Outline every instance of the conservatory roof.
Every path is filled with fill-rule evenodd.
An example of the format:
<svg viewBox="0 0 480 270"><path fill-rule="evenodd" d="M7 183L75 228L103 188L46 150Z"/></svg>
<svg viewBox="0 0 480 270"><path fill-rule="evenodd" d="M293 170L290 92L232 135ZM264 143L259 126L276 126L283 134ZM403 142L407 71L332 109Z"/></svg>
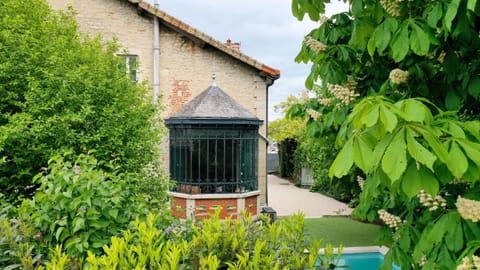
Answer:
<svg viewBox="0 0 480 270"><path fill-rule="evenodd" d="M166 120L166 125L170 124L215 123L235 123L260 125L263 121L259 119L222 90L213 82L212 85L184 106L178 111Z"/></svg>

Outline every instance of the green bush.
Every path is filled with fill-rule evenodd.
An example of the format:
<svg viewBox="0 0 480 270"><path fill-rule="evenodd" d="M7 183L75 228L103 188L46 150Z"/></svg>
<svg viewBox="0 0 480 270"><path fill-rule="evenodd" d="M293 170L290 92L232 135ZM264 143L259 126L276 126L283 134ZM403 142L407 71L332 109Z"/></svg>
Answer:
<svg viewBox="0 0 480 270"><path fill-rule="evenodd" d="M297 142L295 139L287 138L279 143L279 149L278 153L279 157L279 174L281 177L294 178L295 172L295 162L294 153L297 146Z"/></svg>
<svg viewBox="0 0 480 270"><path fill-rule="evenodd" d="M34 218L36 227L42 235L42 241L48 246L62 245L69 256L81 258L87 254L87 250L97 254L101 253L101 247L109 243L111 236L119 235L135 217L146 213L146 207L142 196L136 196L131 185L128 184L129 176L117 172L112 164L100 162L90 155L80 155L73 161L69 161L72 157L66 153L64 156L57 155L50 160L47 172L36 176L34 181L40 185L30 206L31 214Z"/></svg>
<svg viewBox="0 0 480 270"><path fill-rule="evenodd" d="M147 204L150 211L157 210L163 211L169 207L170 197L167 192L173 183L170 181L169 174L160 163L159 160L155 162L150 162L140 171L130 176L128 180L129 186L133 188L133 192L138 196L142 196Z"/></svg>
<svg viewBox="0 0 480 270"><path fill-rule="evenodd" d="M336 261L333 254L333 248L329 245L325 250L325 255L319 255L320 242L312 243L307 240L303 233L304 216L296 215L280 220L271 225L267 220L263 222L253 221L251 217L244 216L236 220L229 219L222 221L218 218L218 214L197 224L192 224L193 232L191 240L186 239L186 232L170 232L174 237L158 226L159 215L150 214L145 221L136 220L131 228L125 231L122 237L112 237L111 244L104 247L104 255L99 255L89 252L86 260L85 269L193 269L324 269L334 269ZM51 262L46 265L48 269L55 269L65 263L67 255L61 253L59 249L54 249L51 255Z"/></svg>
<svg viewBox="0 0 480 270"><path fill-rule="evenodd" d="M96 154L100 160L114 160L122 172L137 173L150 162L159 159L159 144L163 132L159 114L159 107L152 102L148 87L143 83L132 84L131 80L125 76L125 60L116 55L123 50L117 42L104 42L98 37L89 37L79 32L73 10L66 13L51 10L46 0L1 0L0 5L0 42L1 46L0 63L0 158L5 157L5 164L0 167L0 189L13 200L20 194L31 197L36 187L31 181L34 175L38 174L42 167L46 167L49 159L57 153L70 149L78 154L94 149L99 150Z"/></svg>
<svg viewBox="0 0 480 270"><path fill-rule="evenodd" d="M36 239L38 235L33 226L33 220L29 218L29 214L22 205L19 209L3 200L3 196L0 192L0 268L5 269L34 269L41 264L43 257L42 252L38 247Z"/></svg>
<svg viewBox="0 0 480 270"><path fill-rule="evenodd" d="M343 202L350 203L353 207L358 201L358 197L361 190L357 182L357 173L362 173L358 170L354 170L352 174L339 178L331 178L328 173L329 168L339 151L335 147L335 135L332 133L328 134L327 132L321 138L312 138L306 135L301 138L295 153L295 162L296 170L300 171L302 167L306 166L312 168L312 176L314 181L310 191L319 192L326 195Z"/></svg>

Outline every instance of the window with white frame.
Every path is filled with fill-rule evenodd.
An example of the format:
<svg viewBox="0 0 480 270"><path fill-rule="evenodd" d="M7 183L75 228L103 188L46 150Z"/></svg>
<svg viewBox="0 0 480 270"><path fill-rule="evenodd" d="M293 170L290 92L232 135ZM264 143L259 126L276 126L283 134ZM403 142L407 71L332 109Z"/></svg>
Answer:
<svg viewBox="0 0 480 270"><path fill-rule="evenodd" d="M126 76L129 78L134 86L137 82L138 60L138 55L128 54L122 54L118 56L124 58Z"/></svg>

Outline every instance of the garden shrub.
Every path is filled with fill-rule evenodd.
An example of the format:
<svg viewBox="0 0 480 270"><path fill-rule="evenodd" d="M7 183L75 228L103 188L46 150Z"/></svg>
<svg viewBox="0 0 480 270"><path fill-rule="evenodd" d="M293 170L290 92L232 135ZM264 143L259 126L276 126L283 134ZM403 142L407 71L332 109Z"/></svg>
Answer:
<svg viewBox="0 0 480 270"><path fill-rule="evenodd" d="M294 178L295 169L294 154L295 150L297 146L297 142L295 139L287 138L279 143L278 156L279 154L279 174L281 177Z"/></svg>
<svg viewBox="0 0 480 270"><path fill-rule="evenodd" d="M129 175L119 173L112 164L96 160L91 154L79 155L71 162L72 156L68 153L62 156L57 154L50 160L48 170L43 174L36 175L34 182L41 184L34 197L30 202L30 211L35 221L35 226L41 234L41 240L46 246L53 247L57 245L62 245L69 257L82 258L87 254L87 250L96 254L101 254L101 247L110 243L110 236L119 235L136 216L146 214L146 206L142 196L138 196L133 192L133 188L129 181Z"/></svg>
<svg viewBox="0 0 480 270"><path fill-rule="evenodd" d="M173 183L169 177L169 173L165 171L165 167L161 165L159 160L150 162L140 171L129 176L128 183L129 185L137 196L142 196L150 211L159 210L164 211L169 207L170 197L167 192Z"/></svg>
<svg viewBox="0 0 480 270"><path fill-rule="evenodd" d="M51 156L70 148L76 155L94 149L98 150L96 156L101 160L113 160L119 167L119 171L131 173L140 172L148 163L159 159L159 143L164 132L159 116L160 106L153 103L146 83L140 82L134 85L130 79L125 76L125 60L117 55L124 50L114 41L105 42L99 37L91 37L81 33L72 10L65 12L53 11L46 0L1 0L0 5L0 42L2 50L0 56L0 157L5 158L5 164L0 167L0 188L11 200L22 194L30 198L37 186L32 184L32 179L48 162Z"/></svg>
<svg viewBox="0 0 480 270"><path fill-rule="evenodd" d="M328 133L319 138L312 138L307 135L302 136L295 152L295 162L296 170L300 171L302 167L310 167L312 170L313 184L310 189L312 192L319 192L340 201L351 204L351 206L355 206L358 201L358 196L361 190L357 182L357 176L355 173L339 178L331 178L328 173L330 167L338 152L334 145L335 145L335 135L333 133Z"/></svg>
<svg viewBox="0 0 480 270"><path fill-rule="evenodd" d="M43 258L45 259L39 246L36 239L38 235L34 228L33 221L29 216L29 214L23 206L18 208L10 204L4 200L4 196L0 192L0 269L34 269L41 264Z"/></svg>
<svg viewBox="0 0 480 270"><path fill-rule="evenodd" d="M321 246L320 242L311 243L303 233L303 216L299 214L283 219L271 224L266 220L262 222L254 221L251 217L243 216L235 220L229 219L223 221L219 219L217 214L208 219L192 225L193 231L192 239L188 240L184 231L172 232L158 227L157 222L159 215L149 214L145 221L136 220L131 228L125 231L121 237L116 236L112 237L111 244L104 246L104 255L97 255L89 251L84 269L223 269L312 269L316 268L325 269L334 269L336 261L333 254L333 248L329 245L324 256L318 253ZM57 249L52 252L51 262L47 265L47 269L52 269L66 260L66 255Z"/></svg>

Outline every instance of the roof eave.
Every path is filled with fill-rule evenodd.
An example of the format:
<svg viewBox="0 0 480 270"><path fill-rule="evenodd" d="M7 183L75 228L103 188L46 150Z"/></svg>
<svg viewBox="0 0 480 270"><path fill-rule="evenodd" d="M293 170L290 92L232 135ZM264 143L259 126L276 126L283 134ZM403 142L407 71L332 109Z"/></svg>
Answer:
<svg viewBox="0 0 480 270"><path fill-rule="evenodd" d="M263 120L257 119L233 118L179 118L171 117L165 120L165 125L168 127L180 125L242 125L259 126L263 124Z"/></svg>

